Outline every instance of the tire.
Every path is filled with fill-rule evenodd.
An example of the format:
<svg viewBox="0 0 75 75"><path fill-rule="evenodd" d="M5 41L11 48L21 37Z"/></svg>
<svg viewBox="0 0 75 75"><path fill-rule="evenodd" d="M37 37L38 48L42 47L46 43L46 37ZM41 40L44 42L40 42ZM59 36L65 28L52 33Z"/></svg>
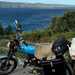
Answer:
<svg viewBox="0 0 75 75"><path fill-rule="evenodd" d="M17 62L16 59L12 58L7 61L8 57L3 57L5 58L1 58L0 61L0 75L7 75L14 71L15 70L17 66ZM6 64L5 66L3 65Z"/></svg>
<svg viewBox="0 0 75 75"><path fill-rule="evenodd" d="M65 66L66 71L66 75L74 75L73 69L71 65L67 63Z"/></svg>
<svg viewBox="0 0 75 75"><path fill-rule="evenodd" d="M72 66L74 73L74 75L75 75L75 60L72 60Z"/></svg>

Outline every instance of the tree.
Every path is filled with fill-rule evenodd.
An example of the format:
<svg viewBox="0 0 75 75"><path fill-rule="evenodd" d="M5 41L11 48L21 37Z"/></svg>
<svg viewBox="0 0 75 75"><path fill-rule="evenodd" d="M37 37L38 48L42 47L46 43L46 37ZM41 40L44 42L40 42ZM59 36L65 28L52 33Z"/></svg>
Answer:
<svg viewBox="0 0 75 75"><path fill-rule="evenodd" d="M13 33L13 29L11 25L7 25L9 26L6 28L6 34L12 34Z"/></svg>
<svg viewBox="0 0 75 75"><path fill-rule="evenodd" d="M0 24L0 35L3 35L4 34L4 30L2 24Z"/></svg>
<svg viewBox="0 0 75 75"><path fill-rule="evenodd" d="M73 11L69 12L67 12L63 15L65 16L59 17L61 16L54 17L52 22L51 29L54 33L61 32L68 32L72 31L75 32L75 12Z"/></svg>

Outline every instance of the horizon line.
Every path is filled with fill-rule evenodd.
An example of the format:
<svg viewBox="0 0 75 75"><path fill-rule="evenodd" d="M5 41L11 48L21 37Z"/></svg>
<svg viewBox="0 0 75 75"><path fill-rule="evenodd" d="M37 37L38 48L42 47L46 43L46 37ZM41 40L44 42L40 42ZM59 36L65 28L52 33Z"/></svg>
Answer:
<svg viewBox="0 0 75 75"><path fill-rule="evenodd" d="M48 3L36 2L21 2L9 1L0 1L0 2L4 2L8 3L6 2L11 3L24 3L22 4L26 3L35 4L44 4L48 5L52 4L59 5L69 5L67 6L71 5L69 6L75 6L75 5L69 4L64 4L60 3L62 4L57 3L59 4L55 3L57 4L53 3Z"/></svg>

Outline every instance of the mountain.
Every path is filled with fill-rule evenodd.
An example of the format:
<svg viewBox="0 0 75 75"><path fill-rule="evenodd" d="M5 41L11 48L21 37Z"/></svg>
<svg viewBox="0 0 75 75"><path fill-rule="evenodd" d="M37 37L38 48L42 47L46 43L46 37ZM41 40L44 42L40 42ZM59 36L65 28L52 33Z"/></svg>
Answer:
<svg viewBox="0 0 75 75"><path fill-rule="evenodd" d="M51 9L56 8L71 8L75 7L75 6L69 5L56 4L48 4L36 3L23 3L11 2L4 2L0 1L0 8L28 8L26 7L31 8L53 8Z"/></svg>

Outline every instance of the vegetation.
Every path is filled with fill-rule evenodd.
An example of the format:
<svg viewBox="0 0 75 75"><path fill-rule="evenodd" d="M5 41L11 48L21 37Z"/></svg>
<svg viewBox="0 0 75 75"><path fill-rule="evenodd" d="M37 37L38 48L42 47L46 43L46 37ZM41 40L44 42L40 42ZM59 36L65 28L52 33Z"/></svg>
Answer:
<svg viewBox="0 0 75 75"><path fill-rule="evenodd" d="M4 32L1 22L0 24L0 35L3 35L4 33Z"/></svg>
<svg viewBox="0 0 75 75"><path fill-rule="evenodd" d="M52 22L51 28L54 33L61 32L74 32L75 30L75 12L65 12L64 16L60 17L54 17L53 21Z"/></svg>
<svg viewBox="0 0 75 75"><path fill-rule="evenodd" d="M6 31L5 34L8 34L6 35L11 34L13 33L13 29L11 25L7 25L9 26L4 30Z"/></svg>
<svg viewBox="0 0 75 75"><path fill-rule="evenodd" d="M0 35L4 35L8 34L6 35L11 34L13 33L13 29L11 25L8 25L5 29L1 23L0 25Z"/></svg>

